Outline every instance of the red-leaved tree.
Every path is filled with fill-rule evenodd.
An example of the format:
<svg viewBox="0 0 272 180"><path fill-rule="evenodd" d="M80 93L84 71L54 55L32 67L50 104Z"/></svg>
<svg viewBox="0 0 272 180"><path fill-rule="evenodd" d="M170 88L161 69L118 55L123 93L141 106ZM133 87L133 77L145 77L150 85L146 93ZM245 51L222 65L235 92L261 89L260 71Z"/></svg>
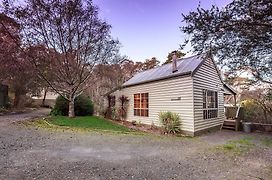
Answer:
<svg viewBox="0 0 272 180"><path fill-rule="evenodd" d="M7 0L4 3L6 12L20 24L22 30L24 46L36 46L41 45L47 47L42 56L49 66L48 68L54 76L54 81L50 80L44 70L39 64L41 56L34 53L29 55L29 60L35 68L39 76L43 78L52 89L69 101L69 117L74 117L74 99L81 94L88 85L86 82L90 78L94 65L112 61L118 50L118 42L112 39L110 35L110 30L111 26L98 17L98 8L89 0L84 1L82 0L25 0L22 6L10 5Z"/></svg>

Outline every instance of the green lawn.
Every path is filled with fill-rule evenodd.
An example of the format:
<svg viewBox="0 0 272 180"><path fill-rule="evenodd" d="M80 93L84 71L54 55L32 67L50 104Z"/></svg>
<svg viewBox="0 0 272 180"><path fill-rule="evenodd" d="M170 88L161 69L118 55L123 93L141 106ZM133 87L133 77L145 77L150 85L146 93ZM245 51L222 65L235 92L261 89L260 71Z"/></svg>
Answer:
<svg viewBox="0 0 272 180"><path fill-rule="evenodd" d="M244 138L240 138L242 139L228 141L226 144L222 145L223 150L227 151L232 152L238 155L248 151L256 145L252 142L251 138L246 137Z"/></svg>
<svg viewBox="0 0 272 180"><path fill-rule="evenodd" d="M71 127L82 128L92 129L101 130L111 131L126 132L131 132L132 130L120 125L114 123L110 121L99 117L93 116L86 116L73 118L71 119L67 117L63 116L54 116L49 119L49 122L54 125Z"/></svg>

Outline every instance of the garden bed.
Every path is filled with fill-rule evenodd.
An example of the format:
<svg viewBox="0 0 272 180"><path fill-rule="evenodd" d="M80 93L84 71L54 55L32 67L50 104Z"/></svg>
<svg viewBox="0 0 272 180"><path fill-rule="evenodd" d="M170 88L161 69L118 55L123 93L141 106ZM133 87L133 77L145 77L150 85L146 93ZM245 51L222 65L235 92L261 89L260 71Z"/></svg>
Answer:
<svg viewBox="0 0 272 180"><path fill-rule="evenodd" d="M163 135L164 133L163 129L157 126L153 125L148 125L135 122L133 122L122 120L113 120L109 119L109 121L110 121L117 124L127 127L127 128L132 129L138 131L147 132L145 133L150 133L158 135Z"/></svg>
<svg viewBox="0 0 272 180"><path fill-rule="evenodd" d="M258 123L252 123L252 130L255 131L270 132L272 132L272 124L268 124Z"/></svg>
<svg viewBox="0 0 272 180"><path fill-rule="evenodd" d="M140 123L127 121L123 120L115 120L109 119L109 121L113 121L112 122L126 127L130 129L132 129L136 131L139 131L147 133L156 135L160 135L178 137L192 137L190 136L179 133L176 134L166 133L164 129L161 127L153 125L148 125Z"/></svg>

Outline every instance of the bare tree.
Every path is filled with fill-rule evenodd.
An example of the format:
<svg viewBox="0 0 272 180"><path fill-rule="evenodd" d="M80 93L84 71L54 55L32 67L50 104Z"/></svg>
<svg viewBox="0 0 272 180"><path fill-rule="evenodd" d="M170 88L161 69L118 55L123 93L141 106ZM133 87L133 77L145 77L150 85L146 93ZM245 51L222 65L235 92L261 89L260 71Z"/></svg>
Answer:
<svg viewBox="0 0 272 180"><path fill-rule="evenodd" d="M74 99L83 92L87 85L86 83L90 76L93 68L96 64L112 61L112 57L115 56L118 50L118 42L112 39L110 35L110 25L98 18L98 8L94 6L91 0L31 0L25 0L22 6L10 5L6 0L4 4L9 13L21 26L23 34L23 41L26 46L31 45L31 46L42 45L46 46L46 51L42 52L47 56L43 59L50 62L50 70L54 76L54 81L50 81L42 70L39 69L39 56L31 55L30 60L36 69L38 73L49 85L55 91L69 101L69 117L74 117Z"/></svg>

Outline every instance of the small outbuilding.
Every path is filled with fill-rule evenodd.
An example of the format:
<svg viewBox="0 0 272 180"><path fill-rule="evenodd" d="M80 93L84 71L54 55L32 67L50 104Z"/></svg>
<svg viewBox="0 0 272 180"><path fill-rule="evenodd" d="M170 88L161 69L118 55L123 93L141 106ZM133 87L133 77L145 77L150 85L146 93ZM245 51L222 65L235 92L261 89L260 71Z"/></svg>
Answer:
<svg viewBox="0 0 272 180"><path fill-rule="evenodd" d="M8 104L8 86L6 85L0 84L0 108L2 107L6 107Z"/></svg>
<svg viewBox="0 0 272 180"><path fill-rule="evenodd" d="M140 72L123 84L121 88L111 93L110 96L117 102L111 103L117 110L121 105L118 99L122 96L126 96L128 100L127 114L124 120L131 121L136 121L145 124L153 124L158 126L162 126L159 120L159 113L163 111L169 111L178 113L181 118L181 128L183 133L194 136L201 133L201 132L213 129L220 129L225 117L224 114L224 85L214 60L201 55L178 59L177 60L174 54L172 63L166 64L146 71Z"/></svg>

